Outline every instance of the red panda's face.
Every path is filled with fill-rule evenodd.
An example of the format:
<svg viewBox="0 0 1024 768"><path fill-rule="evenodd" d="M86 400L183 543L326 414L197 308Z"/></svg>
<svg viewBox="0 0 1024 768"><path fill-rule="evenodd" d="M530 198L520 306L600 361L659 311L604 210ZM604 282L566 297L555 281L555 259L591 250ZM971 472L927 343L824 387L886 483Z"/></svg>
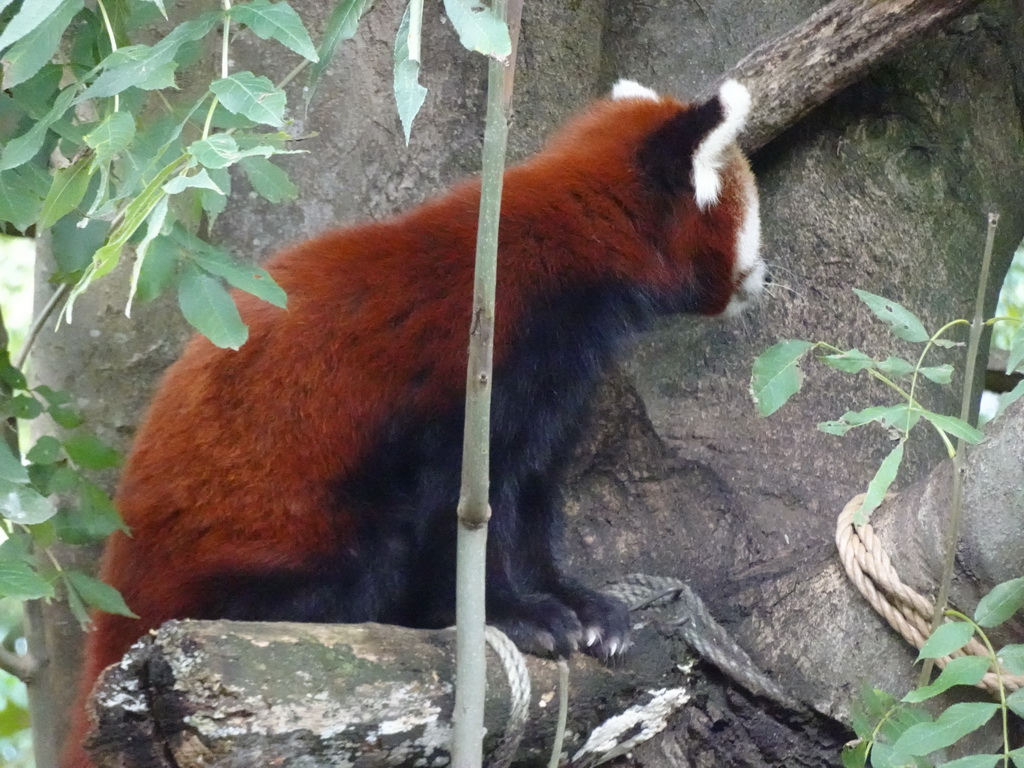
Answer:
<svg viewBox="0 0 1024 768"><path fill-rule="evenodd" d="M737 315L760 298L767 269L760 255L760 227L758 194L752 171L736 143L750 110L751 98L747 89L734 80L724 83L715 97L701 104L684 106L632 81L620 80L612 90L612 101L633 100L636 109L672 111L659 127L644 140L639 158L648 183L675 199L680 218L671 224L667 239L672 258L691 265L691 281L700 284L706 295L698 311L707 314Z"/></svg>

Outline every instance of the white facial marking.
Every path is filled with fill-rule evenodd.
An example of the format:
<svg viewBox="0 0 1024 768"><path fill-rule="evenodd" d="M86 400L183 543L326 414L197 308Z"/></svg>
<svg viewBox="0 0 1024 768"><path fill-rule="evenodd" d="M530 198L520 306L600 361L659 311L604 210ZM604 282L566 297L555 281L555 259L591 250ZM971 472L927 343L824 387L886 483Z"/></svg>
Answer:
<svg viewBox="0 0 1024 768"><path fill-rule="evenodd" d="M737 276L743 276L724 313L728 317L737 316L749 305L758 300L763 288L766 267L760 255L760 234L759 201L757 191L752 183L748 183L745 191L746 203L744 220L737 234L736 249L736 264L735 268Z"/></svg>
<svg viewBox="0 0 1024 768"><path fill-rule="evenodd" d="M751 97L749 91L736 80L728 80L721 86L718 96L722 106L723 114L723 121L706 136L697 148L693 160L693 181L697 206L702 210L717 202L720 193L721 181L720 169L725 159L725 149L733 143L744 126L751 107Z"/></svg>
<svg viewBox="0 0 1024 768"><path fill-rule="evenodd" d="M618 100L633 98L644 99L655 101L659 101L660 97L655 91L629 79L620 79L613 87L611 94L611 99Z"/></svg>

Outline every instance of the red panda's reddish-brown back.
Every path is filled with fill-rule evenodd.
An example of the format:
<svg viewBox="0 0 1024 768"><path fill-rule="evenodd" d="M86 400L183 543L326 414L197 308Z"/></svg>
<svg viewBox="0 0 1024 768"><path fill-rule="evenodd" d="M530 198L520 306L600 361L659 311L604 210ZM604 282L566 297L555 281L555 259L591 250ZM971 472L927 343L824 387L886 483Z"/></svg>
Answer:
<svg viewBox="0 0 1024 768"><path fill-rule="evenodd" d="M238 295L251 337L239 351L223 350L198 337L169 369L136 436L115 499L132 535L115 534L107 545L101 576L121 591L139 620L100 614L88 642L82 699L101 669L119 658L139 635L173 617L389 622L442 627L452 621L454 530L479 184L470 181L400 217L327 233L276 255L266 266L289 295L286 311ZM488 617L528 651L562 655L578 648L599 656L622 652L629 621L622 604L587 589L561 571L554 557L560 510L557 489L561 469L576 440L590 392L604 366L625 339L659 313L677 311L717 314L756 298L765 269L757 254L757 198L748 166L733 144L750 102L744 91L726 90L702 105L686 106L643 89L617 86L616 99L599 102L560 132L541 153L506 173L499 252L492 429L492 528L488 556ZM77 742L65 765L88 765ZM86 724L80 707L74 740L80 743Z"/></svg>

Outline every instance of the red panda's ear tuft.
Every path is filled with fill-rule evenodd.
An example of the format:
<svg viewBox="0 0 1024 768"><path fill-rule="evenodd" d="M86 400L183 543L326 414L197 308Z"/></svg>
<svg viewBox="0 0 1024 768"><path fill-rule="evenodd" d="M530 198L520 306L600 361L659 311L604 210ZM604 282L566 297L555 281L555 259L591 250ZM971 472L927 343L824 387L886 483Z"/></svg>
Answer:
<svg viewBox="0 0 1024 768"><path fill-rule="evenodd" d="M748 90L734 79L724 83L716 95L702 104L690 106L669 120L649 137L640 151L640 160L648 177L669 193L676 194L685 189L691 190L698 207L703 210L717 202L721 186L721 170L727 158L727 149L733 144L744 127L751 107L751 98Z"/></svg>

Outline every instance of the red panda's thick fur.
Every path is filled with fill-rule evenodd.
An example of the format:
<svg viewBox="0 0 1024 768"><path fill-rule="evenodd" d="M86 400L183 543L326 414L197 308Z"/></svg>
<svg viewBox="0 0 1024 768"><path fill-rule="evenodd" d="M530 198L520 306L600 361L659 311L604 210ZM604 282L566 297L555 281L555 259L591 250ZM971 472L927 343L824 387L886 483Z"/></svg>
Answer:
<svg viewBox="0 0 1024 768"><path fill-rule="evenodd" d="M119 659L139 636L169 619L184 617L355 622L372 620L419 626L444 626L453 622L454 544L479 183L471 180L401 216L329 232L279 253L265 266L289 296L284 310L242 293L236 296L250 338L239 351L223 350L196 336L166 375L135 437L115 500L132 535L113 534L103 555L102 578L120 591L138 619L99 613L88 641L80 702L66 768L86 767L84 698L103 668ZM621 651L627 643L628 615L620 602L591 591L561 572L556 557L560 527L559 472L575 441L587 399L603 367L627 337L666 312L733 313L759 294L765 269L758 255L757 195L749 168L734 143L750 104L745 89L732 81L705 104L686 105L624 80L612 94L569 123L539 154L506 172L500 235L494 359L491 521L488 557L488 617L526 650L561 656L578 648L602 657Z"/></svg>

